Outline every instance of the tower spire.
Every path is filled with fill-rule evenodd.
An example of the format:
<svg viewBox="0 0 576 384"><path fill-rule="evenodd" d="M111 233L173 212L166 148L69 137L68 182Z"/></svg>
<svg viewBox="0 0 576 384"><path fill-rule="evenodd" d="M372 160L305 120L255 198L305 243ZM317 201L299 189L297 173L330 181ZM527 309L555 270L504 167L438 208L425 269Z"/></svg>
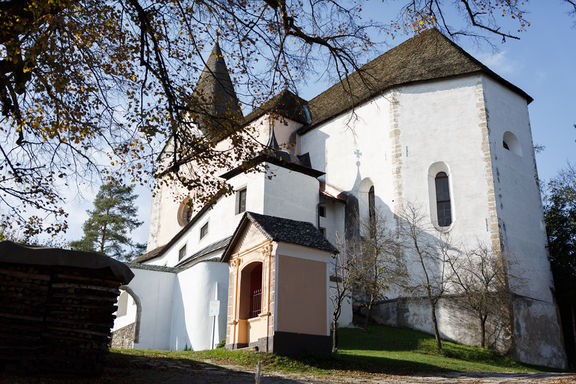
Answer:
<svg viewBox="0 0 576 384"><path fill-rule="evenodd" d="M196 115L194 119L199 128L208 136L215 138L219 138L237 127L243 116L239 104L219 43L219 38L218 36L214 47L207 61L204 69L193 92L192 97L195 103L196 111Z"/></svg>

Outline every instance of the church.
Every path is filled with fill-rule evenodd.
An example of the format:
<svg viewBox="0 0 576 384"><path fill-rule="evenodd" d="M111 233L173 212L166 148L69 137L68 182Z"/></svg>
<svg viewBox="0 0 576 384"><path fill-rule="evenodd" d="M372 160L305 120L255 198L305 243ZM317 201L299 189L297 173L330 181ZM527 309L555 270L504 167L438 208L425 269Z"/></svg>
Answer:
<svg viewBox="0 0 576 384"><path fill-rule="evenodd" d="M222 342L230 349L249 347L280 354L325 353L330 351L331 291L335 283L332 264L342 242L358 234L358 225L377 210L392 223L407 202L421 207L430 237L449 233L453 240L470 247L480 242L505 255L512 318L510 333L500 342L514 359L531 364L565 368L566 361L553 294L553 282L547 255L547 243L528 110L533 98L486 67L435 29L430 29L387 51L338 84L307 101L285 90L243 118L244 125L255 129L268 150L258 155L252 163L263 166L248 173L244 167L222 170L220 175L235 192L203 207L192 208L175 198L180 191L166 184L153 196L147 252L128 264L135 276L119 298L117 317L113 332L113 346L145 349L200 350L214 348ZM393 290L374 310L374 318L381 323L432 332L432 325L424 301ZM237 109L233 112L242 115L222 53L217 43L196 86ZM442 338L472 345L479 344L476 328L451 305L439 303L437 320ZM353 302L347 299L338 322L341 327L352 326Z"/></svg>

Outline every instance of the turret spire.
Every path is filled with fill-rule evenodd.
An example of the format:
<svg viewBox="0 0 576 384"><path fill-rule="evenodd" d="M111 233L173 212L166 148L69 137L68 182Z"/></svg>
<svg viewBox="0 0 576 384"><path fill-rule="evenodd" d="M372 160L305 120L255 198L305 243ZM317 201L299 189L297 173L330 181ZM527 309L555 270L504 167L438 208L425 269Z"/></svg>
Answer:
<svg viewBox="0 0 576 384"><path fill-rule="evenodd" d="M197 113L194 120L200 129L207 135L218 138L225 135L235 128L243 117L235 91L218 41L217 41L212 51L210 56L206 62L206 66L201 74L192 96L197 104Z"/></svg>

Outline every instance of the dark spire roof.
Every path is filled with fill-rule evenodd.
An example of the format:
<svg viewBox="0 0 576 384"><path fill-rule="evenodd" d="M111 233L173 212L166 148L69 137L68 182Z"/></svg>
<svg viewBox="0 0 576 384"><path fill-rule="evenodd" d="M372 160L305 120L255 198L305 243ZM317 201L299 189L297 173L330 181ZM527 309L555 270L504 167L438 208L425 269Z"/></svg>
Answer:
<svg viewBox="0 0 576 384"><path fill-rule="evenodd" d="M194 119L202 131L208 135L218 137L224 136L237 126L241 122L243 117L235 91L220 47L217 41L194 90L192 96L198 104L198 112Z"/></svg>

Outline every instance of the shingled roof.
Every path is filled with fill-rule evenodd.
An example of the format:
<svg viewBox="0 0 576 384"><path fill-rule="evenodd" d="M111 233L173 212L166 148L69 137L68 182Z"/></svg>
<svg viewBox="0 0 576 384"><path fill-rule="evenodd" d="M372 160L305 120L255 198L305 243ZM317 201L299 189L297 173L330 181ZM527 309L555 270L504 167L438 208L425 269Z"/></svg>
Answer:
<svg viewBox="0 0 576 384"><path fill-rule="evenodd" d="M206 66L201 74L194 90L192 94L192 98L196 99L198 110L197 116L194 118L200 129L207 134L218 137L224 136L232 130L237 128L237 124L242 122L243 116L221 49L217 41L206 63Z"/></svg>
<svg viewBox="0 0 576 384"><path fill-rule="evenodd" d="M270 241L283 242L295 244L326 251L333 253L338 253L338 251L322 234L316 227L310 223L272 216L246 212L240 222L222 256L221 261L226 262L246 227L250 223L254 224Z"/></svg>
<svg viewBox="0 0 576 384"><path fill-rule="evenodd" d="M288 90L284 90L273 97L259 107L255 108L251 113L247 115L244 122L248 124L267 113L272 113L292 120L304 124L309 123L304 109L307 103L308 102Z"/></svg>
<svg viewBox="0 0 576 384"><path fill-rule="evenodd" d="M393 87L426 81L480 73L485 74L516 92L531 102L532 98L522 90L502 78L447 38L436 29L429 29L397 46L371 61L349 76L347 80L338 83L308 102L311 115L312 123L302 129L299 133L304 133L316 126L353 108Z"/></svg>

